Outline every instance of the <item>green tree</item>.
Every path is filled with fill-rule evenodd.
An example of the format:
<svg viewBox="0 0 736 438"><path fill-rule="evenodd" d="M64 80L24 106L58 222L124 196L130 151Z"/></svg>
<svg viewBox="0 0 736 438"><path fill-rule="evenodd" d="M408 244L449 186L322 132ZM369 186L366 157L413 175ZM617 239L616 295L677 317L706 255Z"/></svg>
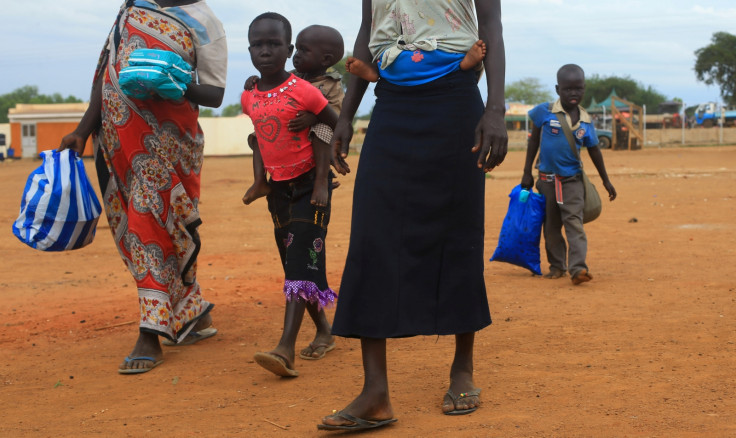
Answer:
<svg viewBox="0 0 736 438"><path fill-rule="evenodd" d="M232 104L227 106L222 109L221 116L224 117L234 117L239 115L242 113L242 109L241 104L237 103L239 104Z"/></svg>
<svg viewBox="0 0 736 438"><path fill-rule="evenodd" d="M517 80L505 86L505 100L511 102L519 102L532 105L550 101L552 97L551 93L547 90L545 90L539 79L530 77Z"/></svg>
<svg viewBox="0 0 736 438"><path fill-rule="evenodd" d="M60 93L55 93L51 96L39 94L38 87L27 85L11 92L0 96L0 123L8 123L8 111L16 105L24 103L29 104L64 103L76 103L83 101L73 96L63 97Z"/></svg>
<svg viewBox="0 0 736 438"><path fill-rule="evenodd" d="M331 67L342 75L342 86L344 91L346 90L350 74L346 70L345 65L348 57L353 55L349 53L344 57L336 64Z"/></svg>
<svg viewBox="0 0 736 438"><path fill-rule="evenodd" d="M199 117L217 117L217 115L212 108L200 108L199 115Z"/></svg>
<svg viewBox="0 0 736 438"><path fill-rule="evenodd" d="M658 92L651 86L645 86L629 77L605 76L606 77L595 74L586 78L586 91L582 106L587 108L594 97L598 103L605 100L614 89L619 97L638 105L647 105L647 113L655 113L659 109L659 104L667 100L666 96Z"/></svg>
<svg viewBox="0 0 736 438"><path fill-rule="evenodd" d="M696 59L694 68L697 80L703 82L708 85L717 85L721 91L721 96L726 104L730 106L736 105L736 36L725 32L717 32L712 35L711 44L695 51Z"/></svg>

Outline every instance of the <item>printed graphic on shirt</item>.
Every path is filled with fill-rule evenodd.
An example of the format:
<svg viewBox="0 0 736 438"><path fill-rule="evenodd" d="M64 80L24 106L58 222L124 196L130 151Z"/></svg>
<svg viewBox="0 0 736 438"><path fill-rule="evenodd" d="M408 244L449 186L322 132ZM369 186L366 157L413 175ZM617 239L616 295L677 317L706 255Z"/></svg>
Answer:
<svg viewBox="0 0 736 438"><path fill-rule="evenodd" d="M266 141L272 143L277 139L281 131L281 121L275 116L269 116L254 121L254 127L257 137Z"/></svg>

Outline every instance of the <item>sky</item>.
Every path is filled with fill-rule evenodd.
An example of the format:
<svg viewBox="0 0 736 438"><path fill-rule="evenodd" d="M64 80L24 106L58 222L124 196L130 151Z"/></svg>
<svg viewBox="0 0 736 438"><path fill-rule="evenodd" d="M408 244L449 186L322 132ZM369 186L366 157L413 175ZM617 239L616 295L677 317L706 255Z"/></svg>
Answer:
<svg viewBox="0 0 736 438"><path fill-rule="evenodd" d="M719 88L697 82L693 68L697 49L708 45L714 32L723 31L736 34L736 2L732 0L697 1L667 0L508 0L502 2L502 17L506 56L506 84L526 78L537 78L553 96L556 70L565 63L578 63L588 75L628 77L670 98L681 98L688 106L707 101L720 101ZM98 55L123 0L36 0L22 1L0 0L0 96L26 85L36 85L41 93L71 95L87 101ZM257 72L252 66L247 49L247 28L252 19L263 11L279 12L290 20L295 33L311 24L329 25L340 31L345 41L346 50L351 52L361 20L359 0L207 0L210 6L223 23L228 39L228 79L223 106L238 103L244 80ZM357 114L367 113L373 105L372 91L368 91ZM485 93L485 81L480 81L481 92Z"/></svg>

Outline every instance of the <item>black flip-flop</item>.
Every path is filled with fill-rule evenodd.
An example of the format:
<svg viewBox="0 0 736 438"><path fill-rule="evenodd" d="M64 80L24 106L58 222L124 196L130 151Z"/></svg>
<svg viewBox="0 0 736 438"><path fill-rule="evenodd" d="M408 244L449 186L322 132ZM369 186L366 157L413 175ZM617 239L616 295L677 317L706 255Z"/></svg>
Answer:
<svg viewBox="0 0 736 438"><path fill-rule="evenodd" d="M478 397L482 389L476 388L466 393L462 393L456 396L452 391L448 389L447 394L450 397L455 407L458 400L469 397ZM444 412L445 415L464 415L469 414L477 410L479 406L475 406L475 407L467 409L453 409L452 411Z"/></svg>
<svg viewBox="0 0 736 438"><path fill-rule="evenodd" d="M320 430L348 430L352 431L374 429L388 425L397 421L395 418L384 420L368 420L359 418L341 411L333 414L334 417L338 417L355 423L351 425L338 425L318 424L317 427Z"/></svg>
<svg viewBox="0 0 736 438"><path fill-rule="evenodd" d="M310 350L311 348L311 353L314 353L317 349L322 348L324 349L321 355L315 357L310 355L306 355L300 352L299 357L305 360L318 360L324 358L328 352L333 351L336 347L336 342L333 341L331 344L327 344L317 343L319 344L311 343L309 345Z"/></svg>
<svg viewBox="0 0 736 438"><path fill-rule="evenodd" d="M162 345L169 346L182 346L191 345L200 341L201 340L206 339L215 335L218 331L214 327L210 327L197 331L191 330L193 331L189 332L181 342L177 343L168 339L161 340Z"/></svg>

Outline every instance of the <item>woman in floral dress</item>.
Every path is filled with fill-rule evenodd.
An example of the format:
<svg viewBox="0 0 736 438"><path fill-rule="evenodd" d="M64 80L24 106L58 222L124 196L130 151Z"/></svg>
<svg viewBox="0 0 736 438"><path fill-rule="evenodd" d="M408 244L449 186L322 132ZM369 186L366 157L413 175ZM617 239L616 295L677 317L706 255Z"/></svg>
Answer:
<svg viewBox="0 0 736 438"><path fill-rule="evenodd" d="M147 372L164 360L159 335L173 343L191 343L215 333L209 312L214 306L203 298L196 274L196 259L201 245L197 229L201 222L198 209L204 140L198 121L199 105L218 107L222 102L226 76L227 50L224 29L204 0L128 0L122 6L104 46L95 74L89 107L77 128L62 139L60 149L69 148L81 153L89 135L93 136L96 168L110 228L120 255L136 282L140 309L140 333L133 350L117 370L124 374ZM139 47L176 52L197 74L180 100L159 98L137 99L122 93L118 79L119 71L127 66L130 54Z"/></svg>

